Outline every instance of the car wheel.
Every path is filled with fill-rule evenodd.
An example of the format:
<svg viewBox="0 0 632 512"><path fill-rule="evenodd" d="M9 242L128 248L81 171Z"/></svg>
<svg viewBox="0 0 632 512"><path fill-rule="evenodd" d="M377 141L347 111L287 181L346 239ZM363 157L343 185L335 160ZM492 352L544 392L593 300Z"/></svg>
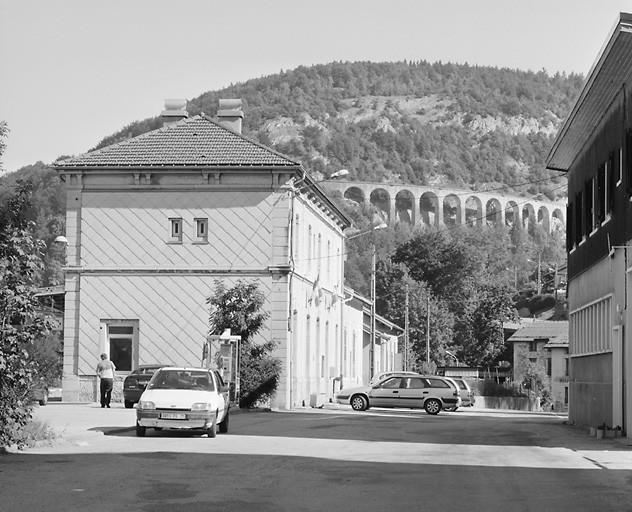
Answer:
<svg viewBox="0 0 632 512"><path fill-rule="evenodd" d="M126 400L125 399L124 404L125 408L133 408L134 404L134 402Z"/></svg>
<svg viewBox="0 0 632 512"><path fill-rule="evenodd" d="M219 424L219 432L222 433L228 433L229 427L229 410L227 410L224 419Z"/></svg>
<svg viewBox="0 0 632 512"><path fill-rule="evenodd" d="M40 406L44 406L47 405L48 401L48 394L46 391L43 396L38 402Z"/></svg>
<svg viewBox="0 0 632 512"><path fill-rule="evenodd" d="M438 414L441 409L441 405L439 401L435 399L429 399L424 403L424 407L425 411L429 414L434 415Z"/></svg>
<svg viewBox="0 0 632 512"><path fill-rule="evenodd" d="M139 437L145 437L146 433L146 427L139 425L137 421L136 428L136 436Z"/></svg>
<svg viewBox="0 0 632 512"><path fill-rule="evenodd" d="M207 429L207 434L209 438L215 438L217 434L217 414L215 414L215 418L214 416L211 426Z"/></svg>
<svg viewBox="0 0 632 512"><path fill-rule="evenodd" d="M351 398L350 403L353 410L359 411L363 411L367 409L368 409L368 401L364 396L360 395L353 395Z"/></svg>

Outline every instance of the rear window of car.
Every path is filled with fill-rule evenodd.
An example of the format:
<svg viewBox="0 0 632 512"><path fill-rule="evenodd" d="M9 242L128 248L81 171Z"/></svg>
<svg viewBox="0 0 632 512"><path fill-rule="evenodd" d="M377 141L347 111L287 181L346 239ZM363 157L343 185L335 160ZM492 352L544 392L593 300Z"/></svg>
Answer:
<svg viewBox="0 0 632 512"><path fill-rule="evenodd" d="M467 390L467 386L465 382L461 380L455 380L455 381L462 390Z"/></svg>
<svg viewBox="0 0 632 512"><path fill-rule="evenodd" d="M214 381L210 373L202 370L198 371L192 370L172 370L160 370L155 373L148 386L148 389L181 389L192 390L215 391L215 386Z"/></svg>
<svg viewBox="0 0 632 512"><path fill-rule="evenodd" d="M427 380L432 388L448 388L450 387L448 383L447 382L440 379L436 379L431 378L427 379Z"/></svg>
<svg viewBox="0 0 632 512"><path fill-rule="evenodd" d="M137 368L133 373L135 374L142 375L152 375L160 368Z"/></svg>

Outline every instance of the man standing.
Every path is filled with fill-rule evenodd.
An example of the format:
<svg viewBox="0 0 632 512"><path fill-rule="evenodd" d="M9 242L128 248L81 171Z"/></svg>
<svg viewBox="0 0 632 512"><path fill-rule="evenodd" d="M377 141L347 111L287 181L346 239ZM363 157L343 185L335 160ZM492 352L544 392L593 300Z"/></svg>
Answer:
<svg viewBox="0 0 632 512"><path fill-rule="evenodd" d="M96 370L97 374L100 378L100 390L101 408L110 408L111 393L113 388L114 372L116 368L113 362L109 360L106 353L102 353L100 357L101 359L98 364Z"/></svg>

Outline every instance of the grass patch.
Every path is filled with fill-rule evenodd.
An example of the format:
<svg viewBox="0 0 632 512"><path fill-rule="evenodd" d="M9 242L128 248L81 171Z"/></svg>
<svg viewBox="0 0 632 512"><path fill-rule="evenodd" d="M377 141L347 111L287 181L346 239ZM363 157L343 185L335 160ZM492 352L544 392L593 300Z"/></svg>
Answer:
<svg viewBox="0 0 632 512"><path fill-rule="evenodd" d="M53 442L60 436L46 423L36 420L31 420L25 427L22 433L22 439L24 447L33 447L37 445L42 445L52 446Z"/></svg>

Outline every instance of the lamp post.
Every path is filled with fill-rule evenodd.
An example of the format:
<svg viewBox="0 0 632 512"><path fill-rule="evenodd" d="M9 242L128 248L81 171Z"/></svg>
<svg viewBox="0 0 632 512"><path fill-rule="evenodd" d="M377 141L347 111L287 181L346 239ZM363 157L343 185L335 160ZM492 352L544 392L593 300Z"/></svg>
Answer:
<svg viewBox="0 0 632 512"><path fill-rule="evenodd" d="M370 365L369 380L374 376L375 370L375 345L376 331L375 327L376 323L376 310L375 306L376 298L375 288L376 278L376 246L374 241L371 241L372 250L371 255L371 311L370 348ZM362 236L371 233L376 230L387 228L387 223L382 222L368 230L357 233L347 237L348 240Z"/></svg>
<svg viewBox="0 0 632 512"><path fill-rule="evenodd" d="M451 352L447 350L446 349L445 353L450 356L454 359L457 367L459 366L459 362L456 356Z"/></svg>

